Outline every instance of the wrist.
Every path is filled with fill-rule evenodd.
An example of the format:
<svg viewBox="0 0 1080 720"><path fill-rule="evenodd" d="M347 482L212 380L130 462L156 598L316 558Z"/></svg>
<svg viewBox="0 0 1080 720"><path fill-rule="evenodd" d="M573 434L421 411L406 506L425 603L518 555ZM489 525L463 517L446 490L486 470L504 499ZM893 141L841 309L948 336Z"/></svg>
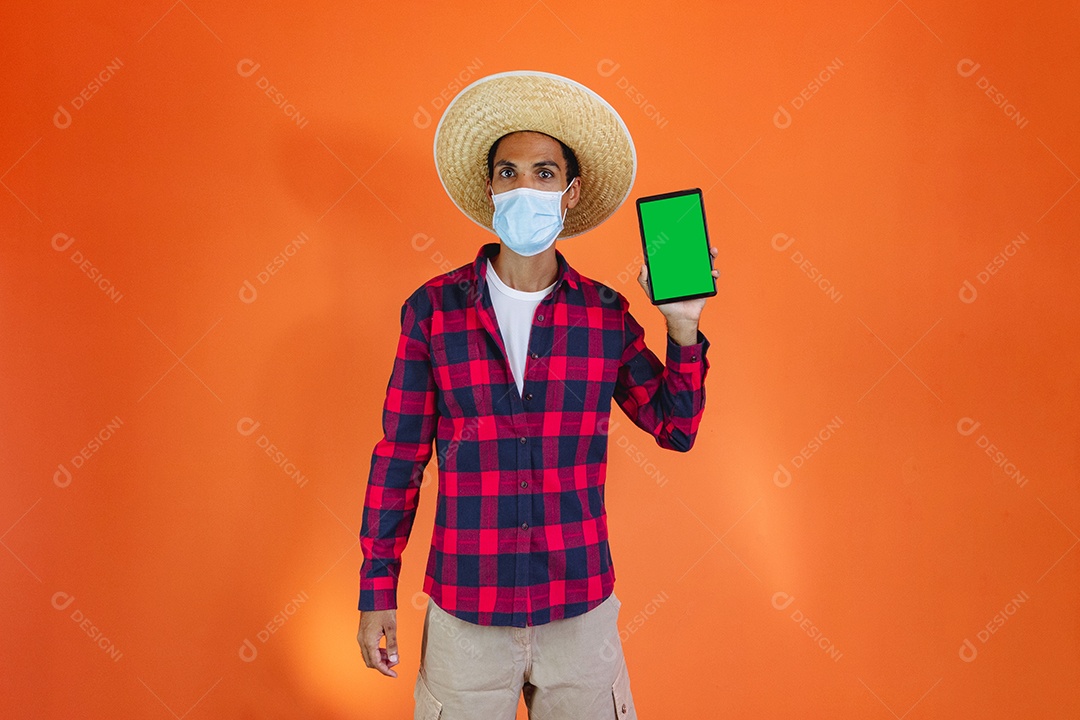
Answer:
<svg viewBox="0 0 1080 720"><path fill-rule="evenodd" d="M698 323L694 321L674 321L669 319L667 325L668 335L678 344L682 346L691 345L697 343L698 327Z"/></svg>

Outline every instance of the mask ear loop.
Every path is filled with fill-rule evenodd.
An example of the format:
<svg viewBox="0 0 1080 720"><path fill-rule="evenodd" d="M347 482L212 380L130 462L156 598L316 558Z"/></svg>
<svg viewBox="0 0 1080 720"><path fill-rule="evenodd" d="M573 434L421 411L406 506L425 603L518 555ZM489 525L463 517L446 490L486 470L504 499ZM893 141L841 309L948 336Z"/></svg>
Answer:
<svg viewBox="0 0 1080 720"><path fill-rule="evenodd" d="M571 180L567 187L562 191L561 195L565 194L573 185L578 178L577 176ZM563 212L561 222L565 223L565 218L569 208L568 206Z"/></svg>

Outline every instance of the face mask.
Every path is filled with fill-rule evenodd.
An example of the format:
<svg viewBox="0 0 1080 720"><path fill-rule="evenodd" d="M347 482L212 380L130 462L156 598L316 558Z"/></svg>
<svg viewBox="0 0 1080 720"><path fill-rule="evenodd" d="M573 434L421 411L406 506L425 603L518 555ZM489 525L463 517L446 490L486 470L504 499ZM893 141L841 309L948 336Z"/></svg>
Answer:
<svg viewBox="0 0 1080 720"><path fill-rule="evenodd" d="M549 248L563 228L565 212L560 212L562 195L573 185L572 181L563 192L544 191L523 187L492 195L495 207L493 217L493 228L501 240L513 251L523 256L533 256Z"/></svg>

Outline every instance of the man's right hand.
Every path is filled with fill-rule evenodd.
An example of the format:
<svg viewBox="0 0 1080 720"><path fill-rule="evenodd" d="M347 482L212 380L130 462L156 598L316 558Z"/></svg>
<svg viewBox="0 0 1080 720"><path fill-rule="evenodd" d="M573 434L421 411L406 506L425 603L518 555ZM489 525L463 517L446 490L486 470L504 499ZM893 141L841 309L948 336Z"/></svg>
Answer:
<svg viewBox="0 0 1080 720"><path fill-rule="evenodd" d="M391 668L399 663L396 633L396 609L375 611L366 611L361 613L357 638L367 667L376 669L385 675L396 678L398 674ZM386 648L380 647L380 640L385 634L386 640Z"/></svg>

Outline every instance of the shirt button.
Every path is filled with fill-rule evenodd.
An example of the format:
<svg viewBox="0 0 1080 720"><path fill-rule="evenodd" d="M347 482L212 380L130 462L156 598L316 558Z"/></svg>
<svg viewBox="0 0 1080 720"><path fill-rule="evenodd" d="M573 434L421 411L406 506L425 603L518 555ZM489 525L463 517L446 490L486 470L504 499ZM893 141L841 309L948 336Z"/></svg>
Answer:
<svg viewBox="0 0 1080 720"><path fill-rule="evenodd" d="M522 488L526 488L528 486L528 482L526 481L521 481L520 485Z"/></svg>
<svg viewBox="0 0 1080 720"><path fill-rule="evenodd" d="M522 523L521 528L523 530L527 530L529 526L528 527L528 523Z"/></svg>
<svg viewBox="0 0 1080 720"><path fill-rule="evenodd" d="M544 318L544 316L545 315L541 314L537 316L537 319L539 322L543 322Z"/></svg>
<svg viewBox="0 0 1080 720"><path fill-rule="evenodd" d="M525 437L521 437L520 439L520 443L523 444L524 444L527 442L527 438Z"/></svg>
<svg viewBox="0 0 1080 720"><path fill-rule="evenodd" d="M523 399L527 401L532 399L533 396L532 393L526 393Z"/></svg>
<svg viewBox="0 0 1080 720"><path fill-rule="evenodd" d="M621 712L622 714L626 714L627 712L627 705L625 704L624 703L621 707Z"/></svg>
<svg viewBox="0 0 1080 720"><path fill-rule="evenodd" d="M531 358L536 359L540 356L537 353L533 352L530 353Z"/></svg>
<svg viewBox="0 0 1080 720"><path fill-rule="evenodd" d="M697 359L697 355L691 355L690 360L692 361L696 361Z"/></svg>

